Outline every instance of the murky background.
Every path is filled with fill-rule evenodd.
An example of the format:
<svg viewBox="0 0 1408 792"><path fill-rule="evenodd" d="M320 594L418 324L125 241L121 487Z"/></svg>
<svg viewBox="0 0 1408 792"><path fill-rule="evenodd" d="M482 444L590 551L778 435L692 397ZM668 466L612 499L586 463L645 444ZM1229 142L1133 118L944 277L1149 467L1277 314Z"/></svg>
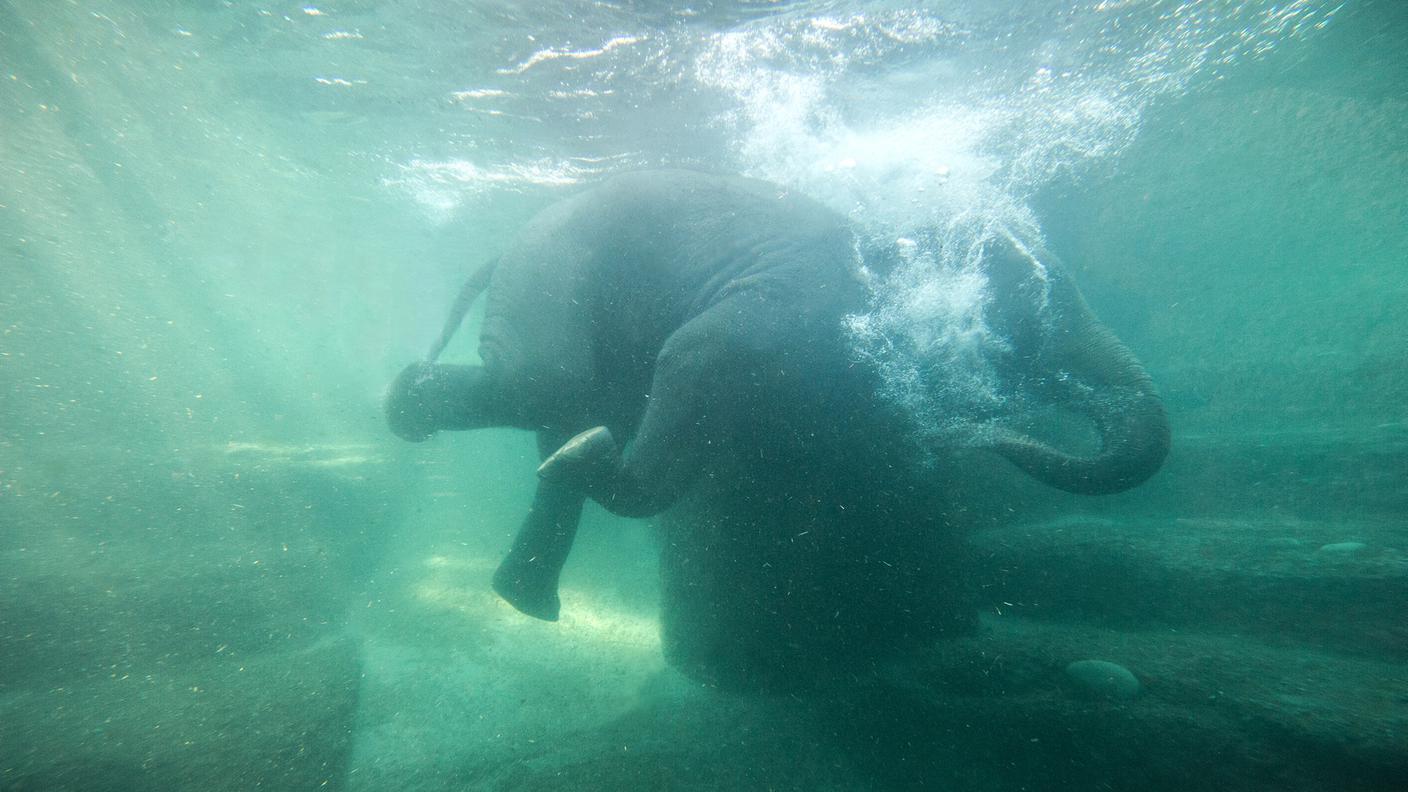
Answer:
<svg viewBox="0 0 1408 792"><path fill-rule="evenodd" d="M1394 788L1408 762L1408 149L1408 8L1397 2L1077 2L865 3L161 2L0 0L0 789L727 789ZM725 695L697 686L664 665L657 636L655 561L649 526L590 509L564 581L562 622L526 619L492 595L488 580L530 500L537 455L531 435L493 429L406 446L386 431L379 405L385 383L430 343L464 275L503 249L535 210L609 173L661 165L761 176L801 190L851 217L864 240L920 240L852 333L900 401L952 450L955 530L971 531L984 592L984 632L863 681L808 697ZM1046 490L966 444L1016 403L984 369L993 340L976 319L986 296L968 255L975 241L1002 224L1038 231L1065 261L1094 309L1146 363L1171 411L1175 451L1154 481L1118 497L1080 498ZM1127 664L1146 690L1130 703L1080 702L1060 684L1060 668L1088 656ZM444 358L474 360L477 312ZM913 360L949 376L918 385Z"/></svg>

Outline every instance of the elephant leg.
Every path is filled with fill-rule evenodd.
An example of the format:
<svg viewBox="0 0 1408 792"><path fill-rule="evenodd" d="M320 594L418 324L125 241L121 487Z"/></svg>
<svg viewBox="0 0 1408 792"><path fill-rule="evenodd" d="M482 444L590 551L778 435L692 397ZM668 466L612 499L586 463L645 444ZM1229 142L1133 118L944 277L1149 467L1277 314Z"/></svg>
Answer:
<svg viewBox="0 0 1408 792"><path fill-rule="evenodd" d="M429 439L436 432L442 430L464 430L520 423L513 400L506 395L496 378L481 366L452 365L417 362L406 367L392 383L388 390L384 407L388 423L393 432L405 440L419 442Z"/></svg>
<svg viewBox="0 0 1408 792"><path fill-rule="evenodd" d="M710 444L719 440L725 414L747 402L746 389L763 388L779 372L778 351L798 346L790 342L805 322L788 323L786 306L754 292L742 290L717 304L671 333L656 360L647 406L629 449L623 451L607 427L600 426L575 436L539 467L539 478L581 490L618 516L643 517L654 515L674 503L696 476Z"/></svg>
<svg viewBox="0 0 1408 792"><path fill-rule="evenodd" d="M582 492L557 482L540 480L531 507L516 536L512 547L494 574L492 587L504 599L524 614L547 621L557 621L560 611L558 588L561 571L571 550L578 526L585 496ZM561 444L561 435L540 430L538 437L540 455L546 456Z"/></svg>

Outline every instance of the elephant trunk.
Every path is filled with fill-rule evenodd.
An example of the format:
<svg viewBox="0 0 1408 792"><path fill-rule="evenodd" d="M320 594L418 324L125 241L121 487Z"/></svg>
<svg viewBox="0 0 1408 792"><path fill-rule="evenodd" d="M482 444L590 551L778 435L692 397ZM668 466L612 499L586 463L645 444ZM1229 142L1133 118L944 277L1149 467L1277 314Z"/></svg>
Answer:
<svg viewBox="0 0 1408 792"><path fill-rule="evenodd" d="M1160 468L1172 441L1166 412L1141 364L1119 339L1095 318L1073 287L1063 302L1066 309L1045 356L1065 404L1089 417L1099 432L1101 448L1089 457L1070 454L1029 436L1011 432L999 437L993 448L1036 479L1051 486L1077 494L1111 494L1142 484Z"/></svg>

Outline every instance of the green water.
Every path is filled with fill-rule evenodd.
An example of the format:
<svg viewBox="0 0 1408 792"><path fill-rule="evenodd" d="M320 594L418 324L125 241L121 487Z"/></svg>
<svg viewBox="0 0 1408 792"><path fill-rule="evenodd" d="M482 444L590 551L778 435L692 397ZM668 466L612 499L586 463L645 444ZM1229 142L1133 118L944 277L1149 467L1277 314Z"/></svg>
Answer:
<svg viewBox="0 0 1408 792"><path fill-rule="evenodd" d="M1398 2L1177 2L829 3L189 2L0 0L0 790L293 789L1398 789L1408 775L1408 41L1408 7ZM608 174L659 165L745 173L802 190L880 236L968 217L1036 222L1098 313L1147 365L1171 415L1175 449L1156 478L1124 494L1091 499L1049 491L978 449L950 448L938 466L952 481L952 526L970 538L981 631L804 693L720 693L671 669L660 652L656 551L651 526L590 508L563 579L563 620L535 622L495 598L488 582L531 500L538 454L531 434L491 429L406 445L386 431L380 403L386 383L431 342L464 275L505 248L533 212ZM1095 658L1127 665L1144 687L1133 700L1085 700L1061 673L1067 662ZM480 313L474 311L444 359L472 362Z"/></svg>

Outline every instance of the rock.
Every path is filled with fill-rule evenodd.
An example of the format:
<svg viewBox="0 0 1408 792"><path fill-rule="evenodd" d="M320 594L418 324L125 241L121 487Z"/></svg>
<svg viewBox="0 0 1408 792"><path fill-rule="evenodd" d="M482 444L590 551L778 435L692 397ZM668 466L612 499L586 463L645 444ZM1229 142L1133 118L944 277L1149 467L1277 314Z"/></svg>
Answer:
<svg viewBox="0 0 1408 792"><path fill-rule="evenodd" d="M1084 697L1098 699L1125 700L1135 697L1141 691L1141 686L1137 678L1126 668L1115 663L1099 660L1081 660L1069 664L1065 670L1066 679L1073 684L1076 691Z"/></svg>
<svg viewBox="0 0 1408 792"><path fill-rule="evenodd" d="M203 660L152 666L136 673L86 679L45 687L33 686L0 699L0 745L5 745L0 788L12 792L162 789L174 792L215 792L258 789L341 789L352 745L362 677L359 639L336 635L305 647L240 656L221 652Z"/></svg>

